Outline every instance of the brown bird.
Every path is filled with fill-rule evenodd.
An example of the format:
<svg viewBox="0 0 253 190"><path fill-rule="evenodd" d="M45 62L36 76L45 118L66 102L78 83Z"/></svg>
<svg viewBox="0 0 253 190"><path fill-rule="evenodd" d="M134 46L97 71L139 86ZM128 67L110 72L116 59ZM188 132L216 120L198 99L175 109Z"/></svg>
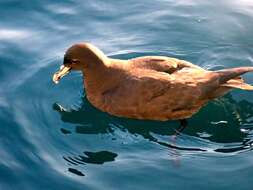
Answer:
<svg viewBox="0 0 253 190"><path fill-rule="evenodd" d="M81 70L85 78L84 83L84 87L86 91L87 97L91 104L100 110L116 116L139 119L164 121L169 120L181 120L181 124L185 125L184 119L188 118L200 110L208 101L224 95L229 91L234 88L246 90L253 90L253 86L246 84L240 76L247 72L253 71L253 67L242 67L213 71L209 71L191 63L186 61L164 56L146 56L127 60L113 59L108 57L100 50L91 44L87 43L78 43L69 48L65 54L63 65L59 71L54 74L53 81L57 84L61 78L72 70Z"/></svg>

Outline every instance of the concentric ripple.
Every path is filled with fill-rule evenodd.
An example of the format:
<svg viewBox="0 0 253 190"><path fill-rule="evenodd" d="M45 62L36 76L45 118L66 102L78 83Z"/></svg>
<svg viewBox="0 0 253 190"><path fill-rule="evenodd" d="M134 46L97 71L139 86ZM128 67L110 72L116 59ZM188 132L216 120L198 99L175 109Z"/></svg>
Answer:
<svg viewBox="0 0 253 190"><path fill-rule="evenodd" d="M142 121L115 117L99 111L87 101L82 85L82 74L72 72L57 85L52 83L52 75L61 65L64 52L70 45L77 42L86 41L93 43L100 48L108 55L115 58L124 59L148 55L163 55L188 60L207 69L214 70L239 66L253 66L253 51L252 2L248 0L228 1L171 0L143 1L128 0L124 1L78 0L65 0L60 2L42 1L11 1L0 2L0 14L1 18L0 29L0 149L0 188L5 190L20 189L32 190L41 189L145 189L232 189L252 190L251 177L253 173L252 167L253 127L253 107L252 92L235 90L224 97L211 102L188 121L190 125L175 139L175 131L180 126L177 121L162 122ZM253 73L243 76L248 83L253 83Z"/></svg>

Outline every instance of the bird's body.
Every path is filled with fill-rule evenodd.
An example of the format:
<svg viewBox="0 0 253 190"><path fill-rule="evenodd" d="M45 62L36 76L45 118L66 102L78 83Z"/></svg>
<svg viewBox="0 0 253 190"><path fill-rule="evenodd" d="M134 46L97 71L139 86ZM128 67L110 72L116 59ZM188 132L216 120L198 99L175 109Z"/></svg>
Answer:
<svg viewBox="0 0 253 190"><path fill-rule="evenodd" d="M79 60L79 66L72 65L71 68L81 70L85 77L84 82L84 86L88 100L98 109L116 116L139 119L156 120L175 120L189 118L210 100L221 96L233 88L249 90L253 90L253 87L245 83L239 76L249 71L253 71L253 67L243 67L218 71L208 71L187 61L161 56L148 56L125 60L112 59L107 57L99 50L91 44L78 44L70 48L65 55L66 60ZM54 80L57 81L61 78L61 71L54 75Z"/></svg>

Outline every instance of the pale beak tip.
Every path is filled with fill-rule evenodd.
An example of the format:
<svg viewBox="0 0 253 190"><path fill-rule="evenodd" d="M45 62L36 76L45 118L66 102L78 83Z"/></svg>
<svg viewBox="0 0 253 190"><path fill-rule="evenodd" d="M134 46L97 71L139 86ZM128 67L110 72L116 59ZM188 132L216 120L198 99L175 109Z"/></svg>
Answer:
<svg viewBox="0 0 253 190"><path fill-rule="evenodd" d="M61 66L59 71L58 71L53 75L52 79L55 84L58 84L61 78L68 74L70 72L71 68L72 67L66 66Z"/></svg>
<svg viewBox="0 0 253 190"><path fill-rule="evenodd" d="M59 76L58 78L57 74L54 74L53 78L52 79L55 84L58 84L59 82Z"/></svg>
<svg viewBox="0 0 253 190"><path fill-rule="evenodd" d="M53 81L55 84L58 84L59 82L60 81L57 80Z"/></svg>

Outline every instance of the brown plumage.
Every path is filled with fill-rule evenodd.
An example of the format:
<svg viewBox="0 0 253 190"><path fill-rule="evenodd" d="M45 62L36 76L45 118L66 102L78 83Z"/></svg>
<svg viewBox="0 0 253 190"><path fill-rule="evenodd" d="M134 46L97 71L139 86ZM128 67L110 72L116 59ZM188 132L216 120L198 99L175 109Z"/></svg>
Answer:
<svg viewBox="0 0 253 190"><path fill-rule="evenodd" d="M247 72L253 71L253 67L243 67L213 71L208 71L187 61L177 59L163 56L147 56L127 60L111 59L104 55L99 49L92 45L87 43L81 43L72 46L67 51L64 58L64 65L59 72L55 73L53 79L56 83L63 76L71 70L81 70L85 78L84 83L84 87L86 91L87 97L91 104L102 111L109 113L116 116L131 118L153 120L175 120L189 118L210 100L222 96L230 90L236 88L246 90L253 90L253 87L245 83L239 76Z"/></svg>

